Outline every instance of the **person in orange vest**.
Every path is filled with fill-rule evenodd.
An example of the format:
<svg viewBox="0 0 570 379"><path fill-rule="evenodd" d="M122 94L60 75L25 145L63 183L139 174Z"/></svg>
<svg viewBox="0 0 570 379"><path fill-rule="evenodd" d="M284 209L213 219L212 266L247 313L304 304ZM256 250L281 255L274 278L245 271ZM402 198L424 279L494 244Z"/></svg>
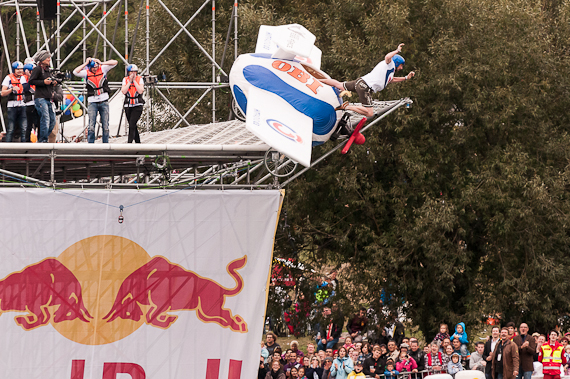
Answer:
<svg viewBox="0 0 570 379"><path fill-rule="evenodd" d="M132 64L127 67L127 75L123 80L121 90L125 97L124 105L126 117L129 124L128 143L134 142L136 143L140 143L140 138L137 127L137 123L142 114L144 101L142 95L144 91L144 83L142 77L138 75L138 67L134 64Z"/></svg>
<svg viewBox="0 0 570 379"><path fill-rule="evenodd" d="M557 330L552 330L549 335L549 342L542 345L539 349L539 355L538 359L543 365L543 369L544 379L560 379L561 375L561 366L565 365L567 362L564 352L563 345L557 341L559 334Z"/></svg>
<svg viewBox="0 0 570 379"><path fill-rule="evenodd" d="M95 126L98 112L100 115L103 131L102 143L108 143L109 137L109 106L108 102L110 90L108 85L107 74L110 70L116 66L118 62L115 60L110 60L103 62L95 58L87 58L86 62L72 70L75 75L86 80L89 122L88 131L88 143L94 143L95 139Z"/></svg>
<svg viewBox="0 0 570 379"><path fill-rule="evenodd" d="M18 124L21 136L20 142L26 142L26 130L27 126L26 109L24 99L24 90L23 85L26 81L23 76L24 70L23 71L24 66L22 62L17 61L12 63L12 73L6 76L3 81L2 84L1 96L8 96L7 110L8 116L8 123L6 137L6 142L12 142L14 131L15 131L16 123Z"/></svg>
<svg viewBox="0 0 570 379"><path fill-rule="evenodd" d="M26 107L27 128L26 131L26 141L31 143L31 133L32 129L36 129L36 136L40 135L39 134L39 116L35 107L34 96L35 90L35 86L29 84L29 80L32 72L36 65L34 62L33 58L27 58L24 62L24 75L26 82L23 86L24 88L24 99Z"/></svg>

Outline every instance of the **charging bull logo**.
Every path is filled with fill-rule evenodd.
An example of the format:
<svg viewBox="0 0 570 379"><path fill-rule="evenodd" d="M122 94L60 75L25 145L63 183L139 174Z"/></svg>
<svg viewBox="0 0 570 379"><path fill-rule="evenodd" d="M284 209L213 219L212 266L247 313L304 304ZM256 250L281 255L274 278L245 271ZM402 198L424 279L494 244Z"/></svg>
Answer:
<svg viewBox="0 0 570 379"><path fill-rule="evenodd" d="M142 305L151 306L146 313L146 323L161 328L168 328L178 317L167 312L186 310L196 310L198 318L204 322L213 322L237 332L247 332L247 325L240 316L233 317L230 311L223 308L225 297L237 295L243 289L243 279L236 271L246 265L247 256L228 263L227 270L236 282L236 286L230 290L211 280L200 276L177 265L171 263L163 257L156 257L130 275L123 283L111 310L103 319L111 322L118 318L139 321L143 315Z"/></svg>
<svg viewBox="0 0 570 379"><path fill-rule="evenodd" d="M16 311L28 313L24 316L15 316L16 323L26 330L30 330L40 326L46 325L51 322L58 323L77 319L87 324L92 317L84 305L82 297L81 285L72 272L56 259L49 258L27 267L23 270L9 275L0 282L0 313Z"/></svg>
<svg viewBox="0 0 570 379"><path fill-rule="evenodd" d="M193 311L201 322L217 324L234 332L245 333L249 330L244 319L224 307L225 297L238 295L244 287L244 282L238 271L246 265L247 255L232 261L225 268L235 283L234 288L227 288L213 280L186 269L160 256L151 257L143 248L134 242L122 237L104 235L87 238L72 245L56 258L48 258L28 266L22 270L8 275L0 281L0 315L7 312L18 312L14 319L25 331L49 324L65 337L80 344L97 345L112 343L128 336L145 324L164 329L169 328L181 315L172 312Z"/></svg>

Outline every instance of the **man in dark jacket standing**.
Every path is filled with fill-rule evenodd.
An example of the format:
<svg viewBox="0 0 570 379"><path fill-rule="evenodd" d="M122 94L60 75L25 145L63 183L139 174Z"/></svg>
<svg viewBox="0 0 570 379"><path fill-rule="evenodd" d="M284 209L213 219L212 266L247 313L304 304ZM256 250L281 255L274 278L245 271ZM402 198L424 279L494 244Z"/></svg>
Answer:
<svg viewBox="0 0 570 379"><path fill-rule="evenodd" d="M500 330L499 326L493 326L491 333L492 333L490 337L485 344L483 355L483 359L488 362L485 367L485 375L486 379L493 379L492 368L493 352L497 344L500 340Z"/></svg>
<svg viewBox="0 0 570 379"><path fill-rule="evenodd" d="M55 87L57 83L51 79L50 70L51 54L46 51L40 51L35 56L37 66L32 70L28 83L36 87L35 94L34 103L40 119L39 124L39 135L38 142L48 142L48 137L55 126L55 115L51 101L53 97Z"/></svg>
<svg viewBox="0 0 570 379"><path fill-rule="evenodd" d="M529 326L525 323L521 323L519 327L519 334L513 338L513 342L518 346L519 358L520 362L519 373L516 379L531 379L533 370L533 356L536 350L536 343L533 337L528 334Z"/></svg>
<svg viewBox="0 0 570 379"><path fill-rule="evenodd" d="M509 338L509 331L506 327L502 327L500 334L501 340L497 343L493 352L492 369L493 379L514 379L518 376L519 364L518 346Z"/></svg>

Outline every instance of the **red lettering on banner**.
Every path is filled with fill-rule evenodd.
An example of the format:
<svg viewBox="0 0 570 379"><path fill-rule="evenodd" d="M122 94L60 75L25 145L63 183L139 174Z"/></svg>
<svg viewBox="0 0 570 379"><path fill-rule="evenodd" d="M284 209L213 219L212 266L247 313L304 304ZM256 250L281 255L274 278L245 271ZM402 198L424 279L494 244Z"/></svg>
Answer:
<svg viewBox="0 0 570 379"><path fill-rule="evenodd" d="M272 67L276 69L284 72L288 71L291 67L291 65L285 62L278 60L273 62Z"/></svg>
<svg viewBox="0 0 570 379"><path fill-rule="evenodd" d="M206 379L219 379L220 359L208 359L207 362L206 375ZM228 379L241 379L241 375L242 361L234 360L230 359L229 364Z"/></svg>
<svg viewBox="0 0 570 379"><path fill-rule="evenodd" d="M242 361L232 360L230 359L228 378L229 379L241 379L241 373Z"/></svg>
<svg viewBox="0 0 570 379"><path fill-rule="evenodd" d="M206 379L219 379L220 359L208 359L207 362L206 375Z"/></svg>
<svg viewBox="0 0 570 379"><path fill-rule="evenodd" d="M309 75L305 72L296 67L295 67L293 71L287 73L302 83L306 83L308 81Z"/></svg>
<svg viewBox="0 0 570 379"><path fill-rule="evenodd" d="M84 378L84 374L85 360L73 360L72 363L71 375L71 379L82 379Z"/></svg>
<svg viewBox="0 0 570 379"><path fill-rule="evenodd" d="M104 363L103 374L103 379L116 379L116 375L120 373L129 374L132 379L146 379L146 375L144 369L140 365L132 363Z"/></svg>

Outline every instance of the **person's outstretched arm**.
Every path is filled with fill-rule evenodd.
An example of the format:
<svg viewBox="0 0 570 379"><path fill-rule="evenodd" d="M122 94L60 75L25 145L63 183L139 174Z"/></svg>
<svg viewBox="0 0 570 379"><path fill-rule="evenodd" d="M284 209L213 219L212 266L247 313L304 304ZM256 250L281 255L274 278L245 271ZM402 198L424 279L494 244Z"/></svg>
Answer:
<svg viewBox="0 0 570 379"><path fill-rule="evenodd" d="M385 56L385 61L388 65L391 62L394 55L401 53L402 48L404 45L404 43L402 43L398 45L397 49L389 53Z"/></svg>

